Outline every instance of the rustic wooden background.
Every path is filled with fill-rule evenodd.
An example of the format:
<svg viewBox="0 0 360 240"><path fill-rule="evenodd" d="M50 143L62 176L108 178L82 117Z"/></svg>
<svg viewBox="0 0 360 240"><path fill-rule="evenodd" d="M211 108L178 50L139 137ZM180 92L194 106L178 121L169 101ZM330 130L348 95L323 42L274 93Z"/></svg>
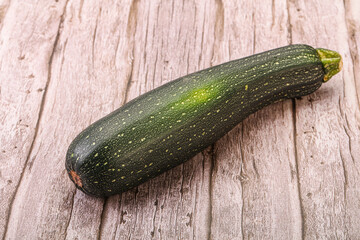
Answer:
<svg viewBox="0 0 360 240"><path fill-rule="evenodd" d="M0 0L0 237L4 239L339 239L360 239L360 117L359 110L360 78L359 48L360 44L360 2L356 0L242 0L162 0L122 0L100 1L68 0ZM290 100L272 105L251 116L213 146L186 163L128 192L106 199L92 198L75 189L64 169L65 153L70 142L83 128L140 94L182 75L220 63L293 43L304 43L317 47L329 48L340 52L344 59L344 70L315 93L299 100Z"/></svg>

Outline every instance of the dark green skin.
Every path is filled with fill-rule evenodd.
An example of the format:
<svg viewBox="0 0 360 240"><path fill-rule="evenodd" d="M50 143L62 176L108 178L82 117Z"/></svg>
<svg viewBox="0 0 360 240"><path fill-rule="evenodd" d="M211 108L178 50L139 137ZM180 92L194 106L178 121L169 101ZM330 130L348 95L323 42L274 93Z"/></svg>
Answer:
<svg viewBox="0 0 360 240"><path fill-rule="evenodd" d="M186 161L215 142L251 114L268 105L280 100L299 97L312 93L321 86L324 76L324 68L315 49L306 45L291 45L286 47L276 49L219 65L179 78L142 95L94 123L79 134L71 144L66 155L66 168L77 187L86 193L97 196L108 196L124 192Z"/></svg>

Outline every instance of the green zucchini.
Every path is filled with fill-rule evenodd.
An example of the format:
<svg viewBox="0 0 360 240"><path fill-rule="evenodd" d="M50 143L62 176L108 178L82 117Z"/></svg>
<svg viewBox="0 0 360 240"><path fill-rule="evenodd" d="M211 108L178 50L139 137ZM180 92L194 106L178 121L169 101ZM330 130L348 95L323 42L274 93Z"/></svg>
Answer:
<svg viewBox="0 0 360 240"><path fill-rule="evenodd" d="M186 161L219 139L248 116L263 107L280 100L299 97L312 93L335 74L341 70L342 61L340 55L334 51L323 49L318 49L305 45L291 45L225 63L184 76L161 86L134 99L108 115L94 123L80 133L70 145L66 157L66 168L71 179L79 189L91 195L98 196L108 196L120 193L130 189Z"/></svg>

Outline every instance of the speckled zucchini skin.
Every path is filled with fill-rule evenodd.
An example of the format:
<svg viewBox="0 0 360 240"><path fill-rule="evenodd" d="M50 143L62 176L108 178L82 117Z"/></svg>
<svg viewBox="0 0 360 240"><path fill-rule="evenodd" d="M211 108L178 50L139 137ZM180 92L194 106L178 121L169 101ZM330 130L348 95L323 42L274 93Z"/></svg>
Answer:
<svg viewBox="0 0 360 240"><path fill-rule="evenodd" d="M280 100L299 97L312 93L321 86L325 74L323 66L315 49L306 45L291 45L232 61L184 76L146 93L131 101L120 108L94 123L79 134L71 144L66 155L66 168L71 179L79 189L89 194L97 196L110 196L130 189L186 161L219 139L252 113L270 104Z"/></svg>

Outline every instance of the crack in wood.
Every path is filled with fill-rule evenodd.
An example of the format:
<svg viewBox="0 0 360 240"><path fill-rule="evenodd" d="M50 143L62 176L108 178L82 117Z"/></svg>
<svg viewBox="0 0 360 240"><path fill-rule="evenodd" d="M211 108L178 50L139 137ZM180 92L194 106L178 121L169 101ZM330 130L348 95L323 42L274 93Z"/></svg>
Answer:
<svg viewBox="0 0 360 240"><path fill-rule="evenodd" d="M134 40L135 32L136 34L137 24L136 17L138 13L138 9L137 4L138 4L138 0L133 0L131 4L130 9L128 20L127 33L127 38L131 39L130 43L133 45L132 52L132 56L134 56L134 49L135 47ZM134 67L134 57L132 57L131 60L131 65L130 74L128 78L125 90L125 95L122 104L126 103L129 100L128 97L129 92L133 75ZM119 43L116 47L118 48Z"/></svg>
<svg viewBox="0 0 360 240"><path fill-rule="evenodd" d="M255 54L256 52L256 25L255 16L255 12L252 12L252 44L253 42L252 47L252 54Z"/></svg>
<svg viewBox="0 0 360 240"><path fill-rule="evenodd" d="M345 119L345 123L343 124L342 125L345 133L348 139L348 145L350 157L355 168L358 174L360 172L357 167L355 157L353 153L352 146L352 138L350 134L351 130L350 129L350 124L346 114L345 112L344 115L343 119Z"/></svg>
<svg viewBox="0 0 360 240"><path fill-rule="evenodd" d="M289 1L291 0L286 0L286 4L287 20L287 36L288 44L292 44L293 43L292 34L292 25L291 21L290 6Z"/></svg>
<svg viewBox="0 0 360 240"><path fill-rule="evenodd" d="M214 182L215 180L213 176L214 172L215 164L214 150L214 146L213 144L210 148L209 152L210 158L210 165L209 172L210 170L209 179L209 210L207 222L207 228L208 230L207 239L211 239L212 238L211 235L212 234L211 229L212 224L213 220L213 208L212 204L213 194L213 188Z"/></svg>
<svg viewBox="0 0 360 240"><path fill-rule="evenodd" d="M101 211L100 220L98 231L97 239L100 240L101 238L103 227L104 220L105 216L106 208L108 198L106 198L103 202L102 213Z"/></svg>
<svg viewBox="0 0 360 240"><path fill-rule="evenodd" d="M243 240L245 235L244 228L244 198L243 183L240 179L241 192L241 199L242 203L241 208L241 225L240 223L241 229L241 235ZM239 142L240 146L241 165L240 174L240 178L245 173L243 173L244 155L244 151L242 145L242 144L244 141L244 124L241 123L241 141Z"/></svg>
<svg viewBox="0 0 360 240"><path fill-rule="evenodd" d="M292 100L292 104L293 110L292 108L293 126L293 131L294 147L295 167L296 171L297 183L297 188L299 200L300 213L301 219L301 237L303 240L306 235L305 228L305 223L304 208L302 200L301 187L299 168L299 164L297 144L297 132L296 113L296 100L294 99Z"/></svg>
<svg viewBox="0 0 360 240"><path fill-rule="evenodd" d="M155 233L156 229L155 225L157 212L158 210L158 197L156 194L156 199L154 204L155 208L155 209L152 220L152 231L150 233L151 238L154 238Z"/></svg>
<svg viewBox="0 0 360 240"><path fill-rule="evenodd" d="M94 61L95 57L95 46L97 31L99 19L101 16L102 9L100 5L99 10L95 23L95 25L93 33L92 40L91 53L92 69L95 69ZM81 9L82 7L83 1L81 4Z"/></svg>
<svg viewBox="0 0 360 240"><path fill-rule="evenodd" d="M82 21L82 17L81 16L83 8L84 2L84 0L80 0L80 4L79 9L78 16L80 23Z"/></svg>

